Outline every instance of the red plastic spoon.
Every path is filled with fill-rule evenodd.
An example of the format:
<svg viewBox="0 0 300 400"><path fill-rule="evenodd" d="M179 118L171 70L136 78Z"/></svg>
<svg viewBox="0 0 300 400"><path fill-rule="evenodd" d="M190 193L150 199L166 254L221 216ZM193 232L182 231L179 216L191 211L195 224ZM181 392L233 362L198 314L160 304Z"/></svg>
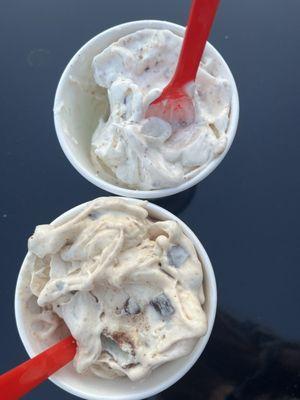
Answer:
<svg viewBox="0 0 300 400"><path fill-rule="evenodd" d="M43 382L51 375L71 361L74 357L76 353L76 341L70 336L69 336L33 358L21 364L17 367L0 376L0 400L17 400Z"/></svg>
<svg viewBox="0 0 300 400"><path fill-rule="evenodd" d="M193 102L187 91L189 84L194 82L196 77L197 72L205 47L213 22L220 0L193 0L183 43L176 70L172 79L164 89L160 97L151 103L145 116L149 117L153 116L161 118L167 121L176 129L181 126L186 126L192 123L195 117Z"/></svg>

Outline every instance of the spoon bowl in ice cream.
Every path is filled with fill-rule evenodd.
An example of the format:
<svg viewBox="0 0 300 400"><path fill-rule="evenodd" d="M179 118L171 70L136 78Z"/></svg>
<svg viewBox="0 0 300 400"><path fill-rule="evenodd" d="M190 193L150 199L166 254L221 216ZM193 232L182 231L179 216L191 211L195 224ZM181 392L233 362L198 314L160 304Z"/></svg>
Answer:
<svg viewBox="0 0 300 400"><path fill-rule="evenodd" d="M191 125L195 120L195 111L192 99L187 92L185 88L180 87L177 89L171 89L171 91L161 95L157 100L151 103L146 113L147 117L156 117L166 121L171 125L173 131L177 131L180 127L185 126L185 127Z"/></svg>

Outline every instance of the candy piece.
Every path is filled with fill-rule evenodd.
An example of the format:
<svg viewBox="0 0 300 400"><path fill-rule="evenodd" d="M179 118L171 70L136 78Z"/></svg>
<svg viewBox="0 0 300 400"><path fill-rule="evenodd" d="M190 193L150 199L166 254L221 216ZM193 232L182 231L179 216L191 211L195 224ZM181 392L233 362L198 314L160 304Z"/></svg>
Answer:
<svg viewBox="0 0 300 400"><path fill-rule="evenodd" d="M168 317L174 314L175 310L170 301L168 297L163 293L161 293L161 294L155 297L150 303L154 308L157 312L158 312L164 317Z"/></svg>
<svg viewBox="0 0 300 400"><path fill-rule="evenodd" d="M117 341L110 337L103 334L101 335L102 349L104 351L105 351L110 354L119 365L123 368L128 368L128 366L133 366L131 365L135 362L134 358L134 354L130 347L127 349L130 351L125 351Z"/></svg>
<svg viewBox="0 0 300 400"><path fill-rule="evenodd" d="M131 315L135 315L140 313L141 311L140 307L136 301L133 298L129 297L126 301L124 305L124 310L126 314Z"/></svg>
<svg viewBox="0 0 300 400"><path fill-rule="evenodd" d="M189 255L184 248L178 245L174 245L169 249L167 254L169 263L170 265L176 267L174 268L179 268L180 266L184 264L184 263L189 257Z"/></svg>

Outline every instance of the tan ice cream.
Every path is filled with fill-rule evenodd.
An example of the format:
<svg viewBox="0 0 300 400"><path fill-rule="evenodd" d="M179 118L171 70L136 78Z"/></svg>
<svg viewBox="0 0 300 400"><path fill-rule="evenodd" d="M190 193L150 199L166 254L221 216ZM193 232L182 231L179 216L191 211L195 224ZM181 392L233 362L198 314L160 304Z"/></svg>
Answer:
<svg viewBox="0 0 300 400"><path fill-rule="evenodd" d="M101 118L91 141L91 156L95 169L102 178L114 184L131 189L146 190L159 189L176 186L186 181L196 174L225 150L227 141L227 130L231 107L232 89L225 77L224 68L219 61L211 57L204 56L196 78L196 84L190 88L196 115L195 121L190 125L181 127L174 131L169 123L159 118L146 118L145 115L150 103L159 96L174 74L182 44L182 38L167 30L144 29L128 35L109 46L93 59L94 78L99 87L107 89L110 110L108 121Z"/></svg>
<svg viewBox="0 0 300 400"><path fill-rule="evenodd" d="M207 325L206 316L202 308L204 301L202 268L193 244L183 233L176 221L156 221L149 217L145 202L139 201L133 203L119 198L100 198L89 203L84 210L63 224L45 225L38 226L28 244L30 254L25 267L31 274L30 291L33 295L28 302L28 317L31 321L31 328L41 341L52 336L56 330L66 325L77 342L78 348L74 363L76 370L80 373L88 371L105 378L127 375L131 380L138 380L148 375L151 370L168 361L190 353L197 339L206 333Z"/></svg>

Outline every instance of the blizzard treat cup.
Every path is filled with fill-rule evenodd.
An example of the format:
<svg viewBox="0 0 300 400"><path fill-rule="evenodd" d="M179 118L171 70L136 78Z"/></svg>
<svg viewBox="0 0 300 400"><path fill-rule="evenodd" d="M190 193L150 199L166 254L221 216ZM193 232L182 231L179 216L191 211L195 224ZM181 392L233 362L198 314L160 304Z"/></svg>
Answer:
<svg viewBox="0 0 300 400"><path fill-rule="evenodd" d="M122 398L126 393L134 398L143 398L158 392L176 381L190 368L202 351L209 337L215 315L216 297L214 277L208 257L198 241L185 225L169 213L158 207L143 201L110 197L97 199L71 210L49 225L39 225L28 241L28 252L21 269L16 292L16 313L19 332L29 354L33 355L71 333L77 342L77 351L74 361L52 377L53 381L67 390L84 398Z"/></svg>
<svg viewBox="0 0 300 400"><path fill-rule="evenodd" d="M175 128L161 118L145 116L150 103L159 96L174 74L184 35L184 28L167 22L159 21L138 21L112 28L102 33L90 41L76 54L67 67L60 81L55 99L54 112L57 133L63 149L72 163L83 175L103 189L122 195L143 198L161 197L176 193L194 185L210 173L224 157L232 142L236 131L238 116L238 96L234 80L224 60L211 45L207 44L195 82L187 87L195 108L195 121L191 124L183 123Z"/></svg>

